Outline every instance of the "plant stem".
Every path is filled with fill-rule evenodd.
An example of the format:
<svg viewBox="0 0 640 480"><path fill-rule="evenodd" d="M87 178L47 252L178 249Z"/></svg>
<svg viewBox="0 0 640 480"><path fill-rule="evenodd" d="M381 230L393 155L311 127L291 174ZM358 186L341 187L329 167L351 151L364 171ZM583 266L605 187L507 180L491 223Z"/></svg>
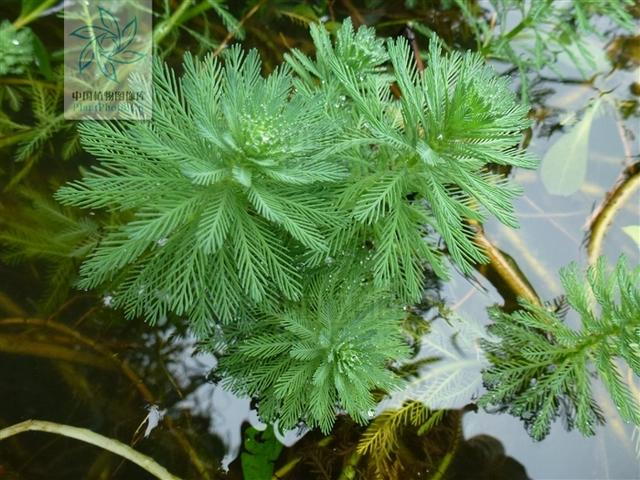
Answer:
<svg viewBox="0 0 640 480"><path fill-rule="evenodd" d="M528 16L521 21L502 38L506 41L508 41L512 39L517 35L525 28L528 26L529 22Z"/></svg>
<svg viewBox="0 0 640 480"><path fill-rule="evenodd" d="M136 464L159 479L164 480L180 480L180 478L173 475L161 465L151 458L137 451L125 444L117 440L106 437L87 429L52 422L37 420L28 420L0 430L0 441L17 434L29 431L37 431L53 433L85 442L99 447L122 457Z"/></svg>
<svg viewBox="0 0 640 480"><path fill-rule="evenodd" d="M588 262L591 266L595 263L601 252L604 237L617 212L621 209L625 202L640 186L640 163L636 163L625 169L622 176L623 180L608 194L589 222L589 227L590 233L587 244Z"/></svg>
<svg viewBox="0 0 640 480"><path fill-rule="evenodd" d="M242 18L239 22L239 26L243 26L246 21L250 18L262 7L266 0L261 0L253 6ZM227 36L223 40L214 52L213 55L214 57L220 54L221 51L226 47L228 43L234 36L234 32L228 32Z"/></svg>
<svg viewBox="0 0 640 480"><path fill-rule="evenodd" d="M5 353L21 355L26 355L68 362L73 362L88 366L105 370L114 370L115 366L105 358L69 347L55 344L49 339L40 341L25 339L23 335L11 334L4 334L0 333L0 352Z"/></svg>
<svg viewBox="0 0 640 480"><path fill-rule="evenodd" d="M302 459L302 457L296 457L288 462L282 467L276 471L272 477L272 480L279 480L285 477Z"/></svg>
<svg viewBox="0 0 640 480"><path fill-rule="evenodd" d="M29 12L24 16L20 16L13 22L13 26L17 29L21 28L25 26L35 20L46 10L54 5L57 0L45 0L33 10Z"/></svg>
<svg viewBox="0 0 640 480"><path fill-rule="evenodd" d="M272 477L272 480L281 480L302 460L301 456L292 459L283 466L276 471ZM317 446L322 448L328 445L332 441L334 437L331 435L324 438L317 443Z"/></svg>
<svg viewBox="0 0 640 480"><path fill-rule="evenodd" d="M428 480L442 480L444 477L450 465L458 450L458 449L462 435L462 424L461 419L459 419L456 426L453 439L449 448L444 456L440 462L436 471Z"/></svg>
<svg viewBox="0 0 640 480"><path fill-rule="evenodd" d="M32 86L36 85L48 89L55 90L60 87L53 82L42 81L33 79L20 78L0 77L0 84L13 85L19 85Z"/></svg>
<svg viewBox="0 0 640 480"><path fill-rule="evenodd" d="M0 290L0 311L4 312L10 315L21 316L26 316L27 314L25 310L10 297L6 294Z"/></svg>
<svg viewBox="0 0 640 480"><path fill-rule="evenodd" d="M169 18L156 26L153 31L153 43L156 45L170 32L178 25L182 22L182 18L184 14L190 6L193 0L184 0Z"/></svg>
<svg viewBox="0 0 640 480"><path fill-rule="evenodd" d="M342 470L338 480L354 480L356 477L356 468L362 456L357 449L348 457L346 464Z"/></svg>
<svg viewBox="0 0 640 480"><path fill-rule="evenodd" d="M482 226L476 222L468 222L476 227L476 231L475 240L489 258L490 264L495 270L497 274L516 295L525 299L536 305L541 305L541 302L537 294L521 276L520 274L502 253L499 249L494 246L485 235Z"/></svg>

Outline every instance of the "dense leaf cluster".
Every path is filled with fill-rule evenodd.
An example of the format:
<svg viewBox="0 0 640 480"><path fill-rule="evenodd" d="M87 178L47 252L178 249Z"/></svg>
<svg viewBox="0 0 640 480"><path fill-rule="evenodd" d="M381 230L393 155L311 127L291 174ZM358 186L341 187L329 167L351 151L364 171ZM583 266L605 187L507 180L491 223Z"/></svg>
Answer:
<svg viewBox="0 0 640 480"><path fill-rule="evenodd" d="M8 20L3 20L0 24L0 76L11 74L19 74L24 72L27 66L33 62L33 42L32 33L29 28L16 29Z"/></svg>
<svg viewBox="0 0 640 480"><path fill-rule="evenodd" d="M492 165L533 167L531 159L516 148L527 125L527 108L517 103L505 80L497 78L477 54L443 53L440 40L432 37L425 71L418 71L406 40L378 40L372 28L355 31L347 20L333 42L323 27L312 27L316 59L293 50L286 63L264 78L257 54L234 47L225 52L224 63L209 55L202 60L186 55L181 77L157 61L154 71L153 120L86 123L80 127L82 145L100 161L84 178L60 189L56 196L63 204L118 212L123 221L109 229L81 268L81 288L109 285L115 303L131 317L141 315L153 322L172 314L188 316L194 329L205 338L220 324L227 335L230 359L222 362L229 384L238 391L258 397L261 415L289 427L301 418L327 431L342 408L361 422L373 406L372 389L389 390L395 383L385 363L402 358L404 351L398 333L403 305L420 299L426 268L447 277L441 240L453 261L465 271L486 260L467 221L483 222L489 213L508 225L516 226L511 201L519 191L491 169ZM353 298L332 284L330 296L309 278L334 275L338 268L345 285L368 290Z"/></svg>
<svg viewBox="0 0 640 480"><path fill-rule="evenodd" d="M63 203L87 207L132 211L132 220L109 233L83 267L82 287L90 288L123 274L117 301L133 315L143 314L153 321L169 311L190 316L201 325L218 318L228 322L248 299L255 305L281 298L296 299L300 295L298 268L312 266L329 255L366 246L374 252L374 283L382 289L392 284L398 294L409 300L420 297L424 267L428 265L443 277L447 274L432 234L440 233L453 260L466 270L484 258L465 219L484 220L488 211L509 225L516 225L509 200L518 192L486 167L490 164L532 166L530 159L516 149L521 130L527 127L526 108L517 104L505 81L496 78L475 54L443 54L438 40L433 38L427 72L417 72L406 41L390 41L386 47L402 97L398 100L390 92L388 75L375 75L376 67L384 57L380 41L363 29L357 35L347 22L334 48L326 32L314 31L318 52L316 64L297 53L295 59L323 78L319 87L310 75L304 88L285 65L266 78L260 77L260 64L255 51L245 56L237 47L228 52L224 66L211 56L202 61L186 56L183 77L157 64L154 85L154 119L148 122L86 124L81 127L83 147L100 159L101 166L56 194ZM350 107L337 123L328 87L329 81ZM352 47L359 38L364 46Z"/></svg>
<svg viewBox="0 0 640 480"><path fill-rule="evenodd" d="M220 371L224 379L223 383L236 392L258 398L262 417L270 421L278 421L279 427L285 429L293 428L302 418L309 427L319 426L324 433L330 432L337 413L344 411L359 423L366 423L373 415L377 403L372 390L391 391L400 385L400 379L388 368L389 362L398 362L408 357L409 349L402 332L400 320L405 316L403 310L385 294L372 288L368 281L323 275L317 275L304 286L305 294L301 301L287 304L275 312L256 318L250 332L231 343L228 354L221 360Z"/></svg>
<svg viewBox="0 0 640 480"><path fill-rule="evenodd" d="M90 288L121 275L114 298L131 316L142 315L153 322L170 312L189 316L198 330L206 331L216 318L226 322L239 315L247 304L272 303L278 298L295 299L300 295L300 276L297 266L304 254L328 251L325 231L339 220L330 202L331 185L346 175L346 168L335 161L329 149L334 127L324 116L320 99L292 93L292 78L285 66L264 79L260 74L260 63L255 50L245 56L239 48L229 50L224 67L210 56L202 61L186 56L181 79L158 61L155 66L153 120L146 122L84 124L80 127L84 148L101 159L101 167L60 190L56 197L64 203L132 212L132 220L108 233L92 256L83 264L81 288Z"/></svg>
<svg viewBox="0 0 640 480"><path fill-rule="evenodd" d="M605 269L605 260L602 256L596 265L588 269L585 282L574 263L560 272L568 303L581 317L581 330L573 330L554 312L527 302L522 303L523 309L509 315L495 308L491 313L495 323L490 327L496 341L482 340L492 366L484 372L484 382L489 392L479 400L482 405L503 407L514 415L523 419L532 437L540 440L548 433L551 422L563 412L571 425L575 424L584 435L593 435L596 424L604 420L600 409L594 399L591 382L592 371L601 379L623 419L640 426L640 409L638 399L620 367L624 364L635 376L640 376L640 268L628 269L624 256L620 258L613 273L608 275Z"/></svg>

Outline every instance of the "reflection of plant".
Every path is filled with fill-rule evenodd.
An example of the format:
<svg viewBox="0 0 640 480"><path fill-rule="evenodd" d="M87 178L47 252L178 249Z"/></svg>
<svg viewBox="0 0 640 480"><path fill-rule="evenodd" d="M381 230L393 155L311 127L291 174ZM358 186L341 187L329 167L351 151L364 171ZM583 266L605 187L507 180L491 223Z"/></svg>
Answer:
<svg viewBox="0 0 640 480"><path fill-rule="evenodd" d="M129 48L137 33L137 21L135 17L121 29L117 18L104 8L98 7L101 25L83 25L69 34L88 41L81 51L78 60L78 69L80 74L95 61L102 74L107 78L113 81L117 81L116 64L130 64L135 63L143 59L145 55Z"/></svg>
<svg viewBox="0 0 640 480"><path fill-rule="evenodd" d="M482 386L480 371L488 364L480 346L480 340L486 337L482 327L474 322L460 318L431 321L429 332L421 339L419 351L412 362L420 367L414 378L408 379L402 390L394 394L390 404L399 407L409 401L420 401L432 409L450 409L463 408L480 390Z"/></svg>
<svg viewBox="0 0 640 480"><path fill-rule="evenodd" d="M33 42L32 33L29 28L16 29L8 20L4 20L0 25L0 75L15 74L19 74L24 72L26 67L33 62Z"/></svg>
<svg viewBox="0 0 640 480"><path fill-rule="evenodd" d="M591 386L591 371L593 367L609 392L623 419L640 425L640 406L620 372L618 360L623 360L635 375L640 375L640 267L628 270L624 256L620 258L613 273L608 276L605 271L605 259L601 257L596 266L588 268L586 285L579 275L575 263L561 271L562 282L565 288L568 302L580 315L582 322L582 331L575 331L564 324L558 314L524 301L523 309L512 314L505 314L496 309L491 311L495 323L490 330L500 341L482 341L492 366L484 372L484 381L489 392L481 398L480 403L485 406L500 406L523 419L532 437L541 440L548 432L552 421L562 410L566 411L570 426L575 424L584 435L593 435L596 423L603 421L602 414L593 397ZM599 317L591 304L594 298L601 311Z"/></svg>
<svg viewBox="0 0 640 480"><path fill-rule="evenodd" d="M247 336L231 346L229 354L221 359L220 372L225 375L225 384L238 393L257 397L260 415L268 421L278 420L280 427L286 429L293 427L302 419L311 427L319 426L324 433L330 432L337 413L343 409L357 422L366 423L373 415L376 404L372 389L392 390L400 385L400 381L387 367L389 362L403 359L410 353L401 333L399 321L404 315L402 308L394 307L383 293L378 292L367 283L331 280L325 275L310 282L305 288L306 295L301 302L287 306L280 312L265 316L254 325Z"/></svg>

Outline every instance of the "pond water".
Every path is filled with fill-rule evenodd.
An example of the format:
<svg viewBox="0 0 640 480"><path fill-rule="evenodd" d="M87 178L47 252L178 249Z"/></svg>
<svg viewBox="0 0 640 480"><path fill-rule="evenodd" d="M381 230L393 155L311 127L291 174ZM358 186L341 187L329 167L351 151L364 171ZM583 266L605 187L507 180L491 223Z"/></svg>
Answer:
<svg viewBox="0 0 640 480"><path fill-rule="evenodd" d="M637 160L640 153L640 119L634 117L624 120L616 109L609 108L593 123L589 144L586 181L578 192L566 197L548 194L538 172L520 171L514 172L514 179L525 188L524 195L515 205L522 228L517 231L510 230L496 222L486 224L487 235L502 250L511 256L542 298L551 299L563 293L556 267L574 261L585 267L587 263L586 238L588 234L588 221L594 211L619 178L620 172ZM611 415L606 426L593 438L585 438L576 431L567 432L560 421L555 422L550 435L543 441L534 443L525 433L519 421L507 415L492 415L485 413L468 413L464 419L465 435L489 434L496 437L504 444L506 452L524 465L530 477L537 479L640 479L640 460L638 456L638 432L615 416L615 407L605 391L600 389L597 399ZM640 260L640 251L630 236L624 234L623 227L636 224L640 214L640 192L636 191L609 227L602 253L613 262L623 251L634 265ZM458 307L458 313L469 318L483 318L483 310L487 305L503 303L501 297L488 281L481 280L483 292L460 277L445 286L445 297ZM565 113L584 109L599 93L595 88L549 81L540 85L554 91L545 98L545 108ZM594 85L601 90L613 89L611 95L621 100L632 98L629 85L639 80L638 70L618 70L608 77L595 79ZM535 127L529 149L541 159L548 149L562 134L559 130L547 137L545 125L553 121ZM577 73L568 68L563 72L568 79ZM606 46L600 41L599 46L604 52Z"/></svg>
<svg viewBox="0 0 640 480"><path fill-rule="evenodd" d="M37 260L24 264L0 264L0 428L31 418L84 427L121 440L155 459L181 478L243 478L238 455L243 449L243 433L249 425L264 429L249 399L239 399L217 385L213 371L217 360L211 354L199 352L195 340L181 327L167 323L155 326L126 321L110 305L109 296L73 291L45 316L36 307L47 287L47 264ZM537 119L528 148L540 158L563 133L557 123L571 112L581 112L600 91L635 110L628 118L608 104L594 121L590 138L586 180L579 191L567 197L548 194L538 172L516 170L510 174L525 190L514 206L522 227L514 231L490 220L485 226L486 237L512 258L541 298L550 300L562 294L557 268L573 261L587 265L586 238L589 217L615 185L622 171L640 159L640 117L637 107L640 57L636 56L609 75L602 72L590 86L557 79L553 72L542 72L547 79L536 86L542 94L533 105ZM640 431L620 420L608 395L598 386L595 390L608 422L590 439L575 431L567 432L561 421L556 421L547 439L533 443L518 419L505 415L471 410L451 414L451 431L461 428L448 478L462 479L640 479ZM67 438L40 433L26 433L0 442L0 480L133 479L153 478L143 470L104 451ZM345 420L337 425L325 453L317 446L324 441L317 432L295 431L280 439L288 446L274 467L286 478L337 478L336 465L346 461L361 429ZM487 324L486 307L505 302L496 286L478 273L471 280L458 274L441 286L440 296L457 315ZM633 265L640 262L640 250L622 227L640 224L640 192L634 192L608 229L601 252L612 261L623 251ZM452 434L437 431L425 451L445 458ZM0 213L9 218L22 201L11 192L1 196ZM367 18L395 27L403 18L379 8ZM39 164L32 183L46 187L53 165ZM249 39L258 44L267 32L248 21ZM593 40L595 47L604 51L612 35ZM561 68L567 79L580 74L570 67ZM294 461L301 456L308 462L303 468ZM447 18L449 29L461 20ZM52 32L52 43L59 41L59 33ZM454 407L464 408L470 399ZM54 29L56 20L47 20Z"/></svg>

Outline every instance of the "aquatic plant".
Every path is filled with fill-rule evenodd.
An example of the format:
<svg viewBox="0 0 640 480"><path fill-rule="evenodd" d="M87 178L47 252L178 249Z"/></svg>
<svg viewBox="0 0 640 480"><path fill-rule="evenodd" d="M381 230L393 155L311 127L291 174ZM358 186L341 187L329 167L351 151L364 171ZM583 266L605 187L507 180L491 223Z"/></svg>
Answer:
<svg viewBox="0 0 640 480"><path fill-rule="evenodd" d="M616 26L633 32L636 27L630 8L635 4L634 0L576 0L569 2L550 0L538 0L527 2L519 0L491 0L483 5L469 0L453 0L462 11L474 35L479 50L483 56L507 62L515 66L519 71L518 79L521 83L521 93L524 99L528 97L530 88L530 73L540 73L545 67L552 70L561 78L561 71L556 64L563 55L584 75L599 66L596 58L597 52L589 42L589 35L601 35L603 19ZM494 16L492 20L477 14L479 5L487 6ZM509 23L507 18L517 20L512 28L505 28Z"/></svg>
<svg viewBox="0 0 640 480"><path fill-rule="evenodd" d="M253 427L248 427L244 433L244 445L245 451L240 454L242 470L244 478L249 478L257 480L266 480L272 478L274 469L274 462L278 459L283 447L275 435L272 427L269 425L265 431L259 431Z"/></svg>
<svg viewBox="0 0 640 480"><path fill-rule="evenodd" d="M92 401L96 377L84 381L85 367L102 366L107 374L115 364L150 406L145 437L158 421L153 413L201 399L200 382L215 379L237 394L253 398L250 407L277 429L318 427L284 452L270 425L265 433L244 429L244 450L228 474L250 478L526 478L524 468L518 474L487 470L483 464L509 465L502 446L485 438L463 442L460 416L474 405L483 375L479 371L489 363L478 346L480 318L456 319L441 298L430 297L452 266L472 278L474 268L499 290L509 313L515 306L516 295L527 295L521 310L510 314L492 309L494 337L484 343L494 366L484 370L489 393L481 403L490 410L508 411L523 418L528 430L539 439L558 416L591 435L603 417L588 385L600 375L627 420L638 421L632 366L638 359L637 300L621 309L621 296L614 286L610 304L626 313L605 315L588 280L576 274L592 316L581 332L564 323L563 301L541 307L535 290L512 260L483 234L482 222L492 217L509 226L517 226L512 204L519 189L505 179L512 167L533 167L525 150L528 111L510 92L510 81L521 81L523 97L538 100L540 92L531 88L544 66L545 84L565 54L583 68L599 59L589 47L600 14L612 18L618 26L630 27L631 1L225 2L224 0L154 1L154 49L175 71L156 59L155 118L149 122L126 121L80 125L87 155L79 161L84 179L69 184L57 195L67 205L54 207L41 196L3 197L0 259L28 264L15 272L29 287L7 284L0 293L0 307L16 318L4 319L4 351L30 354L41 349L69 386ZM10 32L26 34L25 25L34 22L33 54L20 73L0 78L0 103L10 108L0 113L1 172L9 187L23 183L48 195L77 166L54 161L80 149L75 122L65 122L61 114L62 77L46 66L49 58L36 33L50 41L59 0L11 0L8 12L23 4ZM189 427L175 430L169 414L162 419L166 427L153 432L160 456L173 469L187 464L174 454L176 444L194 467L185 476L206 479L214 475L218 444L212 435L202 436L208 420L194 410ZM214 351L218 357L217 371L190 376L193 381L174 382L175 336L194 330L199 349ZM120 311L100 308L100 295L68 294L82 260L80 288L99 290L103 303L160 325L144 330L142 344L113 337L111 326L121 324ZM348 11L358 23L380 21L381 28L399 32L401 22L408 40L385 40L370 28L335 21ZM84 339L76 329L68 329L63 322L97 325L107 336L85 338L77 353L68 338ZM117 463L97 460L89 471L103 476L121 470ZM611 221L594 225L589 263ZM246 36L247 45L260 45L259 57L228 45ZM477 54L455 52L455 45L469 45L469 25L477 40ZM33 303L38 288L52 287L43 312L42 304ZM310 25L314 46L290 22ZM156 371L172 385L138 380ZM486 58L505 68L503 79L484 64ZM548 119L554 109L533 109L531 117ZM567 161L561 154L555 168L547 169L553 180ZM132 424L133 443L142 438L144 425ZM37 175L28 175L38 157L47 160ZM15 349L15 330L32 333ZM446 46L429 28L435 28L452 42ZM160 440L161 430L171 432L176 441ZM621 327L614 322L623 317L637 327ZM472 475L461 465L474 458ZM51 267L52 276L41 276L41 266ZM607 195L603 206L614 205L615 195ZM620 110L625 119L637 103ZM75 132L64 145L60 133Z"/></svg>
<svg viewBox="0 0 640 480"><path fill-rule="evenodd" d="M21 263L27 260L45 261L48 266L47 279L48 287L43 299L43 308L47 313L58 307L68 295L80 263L95 246L97 241L98 223L93 218L86 216L77 216L78 212L62 207L50 198L32 190L22 189L15 195L22 203L21 207L9 209L0 222L0 244L3 248L0 257L6 263Z"/></svg>
<svg viewBox="0 0 640 480"><path fill-rule="evenodd" d="M11 22L7 20L3 20L0 24L0 76L11 74L19 74L24 73L26 69L33 61L33 42L32 33L29 28L16 29Z"/></svg>
<svg viewBox="0 0 640 480"><path fill-rule="evenodd" d="M372 390L390 391L399 381L387 367L407 354L401 335L402 306L421 298L426 268L446 278L447 272L437 241L443 239L451 259L467 273L474 263L486 261L468 221L483 222L489 213L508 225L517 226L510 201L520 192L489 167L495 165L533 167L531 157L516 148L528 123L526 106L517 103L505 80L497 78L477 54L443 53L440 40L432 36L426 72L418 71L406 40L377 41L370 29L355 31L347 20L333 45L327 32L317 26L312 33L318 54L314 62L298 52L267 77L261 76L257 52L244 55L238 46L226 51L223 63L209 55L202 60L186 55L182 77L157 60L154 76L152 121L90 122L79 127L83 147L99 159L100 165L58 191L55 197L64 204L121 212L81 268L81 289L107 284L115 306L123 308L128 318L141 315L153 323L172 313L187 316L194 331L207 341L220 324L229 349L220 366L226 384L236 391L257 397L260 415L287 428L302 420L327 432L342 409L362 423L375 406ZM339 272L344 281L340 287L326 280ZM399 100L390 92L393 80L401 92ZM383 71L382 62L388 58L393 70Z"/></svg>
<svg viewBox="0 0 640 480"><path fill-rule="evenodd" d="M418 71L409 44L403 39L387 41L387 53L393 67L393 76L401 95L395 100L385 76L371 74L382 57L373 43L362 50L374 53L359 60L356 65L366 65L364 74L344 59L344 51L351 51L338 42L356 41L357 36L343 34L344 27L334 49L326 31L322 33L316 28L314 35L319 65L329 65L332 73L322 75L322 88L332 92L344 92L344 102L355 110L346 129L347 143L356 145L346 153L351 177L339 200L348 217L334 244L334 251L352 251L367 241L373 243L375 282L380 288L390 285L408 301L415 301L422 293L424 265L428 265L442 278L448 274L434 241L424 241L436 232L445 242L450 258L467 273L475 262L484 263L487 259L474 241L474 229L466 222L470 219L483 223L488 212L507 225L518 226L510 202L521 190L509 184L504 176L494 173L487 166L493 164L532 168L536 165L531 157L517 147L522 131L528 127L527 107L517 103L505 79L497 77L477 54L456 52L444 54L439 38L432 36L426 61L428 68L423 72ZM299 54L295 59L312 70L311 60L302 61Z"/></svg>
<svg viewBox="0 0 640 480"><path fill-rule="evenodd" d="M346 105L346 96L348 92L341 84L336 76L335 65L339 64L363 78L371 76L378 78L382 77L386 72L385 64L389 59L384 40L376 36L375 28L363 26L356 31L353 27L351 20L347 18L342 24L335 34L334 41L325 27L318 24L312 24L309 29L315 48L315 59L309 57L296 48L283 57L300 79L296 83L299 88L314 92L320 89L327 97L326 103L330 110L334 108L342 110ZM329 101L334 99L335 103Z"/></svg>
<svg viewBox="0 0 640 480"><path fill-rule="evenodd" d="M295 254L309 254L315 262L332 251L361 249L367 242L374 244L376 286L392 284L412 300L420 296L424 262L445 277L446 272L435 246L422 240L434 226L444 239L452 258L467 271L473 262L485 260L464 218L486 219L478 204L510 225L516 225L509 201L518 191L507 186L504 178L485 169L489 163L533 166L528 156L516 150L521 130L527 127L526 108L516 103L505 82L495 77L476 55L442 54L439 41L434 38L430 53L430 68L423 74L417 72L405 41L389 42L387 50L403 95L398 101L388 92L389 83L372 76L369 88L362 87L347 61L331 63L337 81L344 87L358 113L343 138L322 108L328 103L321 89L292 90L293 79L286 65L265 79L259 76L260 65L255 52L246 57L235 47L228 53L224 66L209 56L202 61L186 56L184 76L178 81L168 68L157 65L155 77L154 119L149 122L85 124L80 127L84 148L101 160L101 167L63 188L56 195L61 202L86 208L108 208L135 212L133 220L110 232L82 268L82 288L93 288L129 265L137 265L126 272L118 302L132 315L143 314L153 321L168 310L192 316L199 325L217 317L227 322L247 299L257 304L281 295L292 300L300 296ZM336 45L337 51L359 57L361 52ZM327 46L322 35L316 39L320 51ZM343 193L329 187L339 182Z"/></svg>
<svg viewBox="0 0 640 480"><path fill-rule="evenodd" d="M12 172L5 189L10 190L25 180L44 155L54 150L58 140L64 140L59 151L62 160L68 160L79 151L80 147L74 124L65 122L62 110L64 86L60 83L49 83L42 81L29 81L26 86L9 84L0 86L0 103L6 101L13 111L19 112L23 107L26 98L30 107L30 116L26 118L22 116L14 119L0 110L0 148L14 147L12 154L3 156L4 166L10 165ZM56 72L56 79L62 79L61 75ZM43 58L40 54L39 61Z"/></svg>
<svg viewBox="0 0 640 480"><path fill-rule="evenodd" d="M186 55L184 75L178 80L170 69L157 62L154 71L154 116L149 122L83 124L79 127L84 148L101 159L101 167L61 189L55 196L63 203L90 208L107 208L134 212L132 220L110 231L83 265L81 288L92 288L123 273L123 278L115 293L116 305L125 307L128 316L142 315L154 322L170 311L191 317L195 330L208 331L216 318L227 323L252 303L273 303L280 297L296 300L300 295L300 275L296 268L303 254L328 251L326 230L340 222L331 203L331 185L347 175L328 147L334 132L317 98L292 94L292 78L285 66L266 78L260 77L260 62L255 50L246 55L236 46L227 53L224 67L210 56L201 61Z"/></svg>
<svg viewBox="0 0 640 480"><path fill-rule="evenodd" d="M318 426L325 434L331 430L337 414L343 410L359 423L367 423L373 416L377 402L373 390L390 391L402 385L401 379L388 368L390 362L398 362L408 357L409 349L402 332L400 320L406 315L403 309L382 292L372 288L369 282L319 274L304 285L304 295L300 301L287 304L279 310L255 319L249 331L231 344L219 367L225 385L235 392L257 398L260 416L269 421L277 421L280 429L290 429L302 420L310 427Z"/></svg>
<svg viewBox="0 0 640 480"><path fill-rule="evenodd" d="M640 408L637 397L632 391L633 386L625 381L619 363L623 362L636 376L640 374L640 266L629 270L625 257L621 256L611 274L607 274L604 256L588 270L584 281L575 262L560 271L568 303L581 317L581 330L574 330L562 321L561 314L523 300L521 309L509 315L495 308L490 311L493 322L489 330L497 339L481 341L492 366L484 371L483 378L488 391L479 401L481 406L503 408L523 420L531 436L541 440L549 431L551 422L563 411L570 427L574 425L585 435L593 435L597 424L605 420L593 396L591 378L594 373L601 379L623 419L640 426Z"/></svg>
<svg viewBox="0 0 640 480"><path fill-rule="evenodd" d="M403 439L419 437L429 433L442 422L446 415L446 410L431 410L421 401L409 401L395 409L386 409L374 418L360 438L357 448L358 455L367 455L371 458L368 463L376 479L395 478L402 478L406 476L403 454L408 449L401 445Z"/></svg>

